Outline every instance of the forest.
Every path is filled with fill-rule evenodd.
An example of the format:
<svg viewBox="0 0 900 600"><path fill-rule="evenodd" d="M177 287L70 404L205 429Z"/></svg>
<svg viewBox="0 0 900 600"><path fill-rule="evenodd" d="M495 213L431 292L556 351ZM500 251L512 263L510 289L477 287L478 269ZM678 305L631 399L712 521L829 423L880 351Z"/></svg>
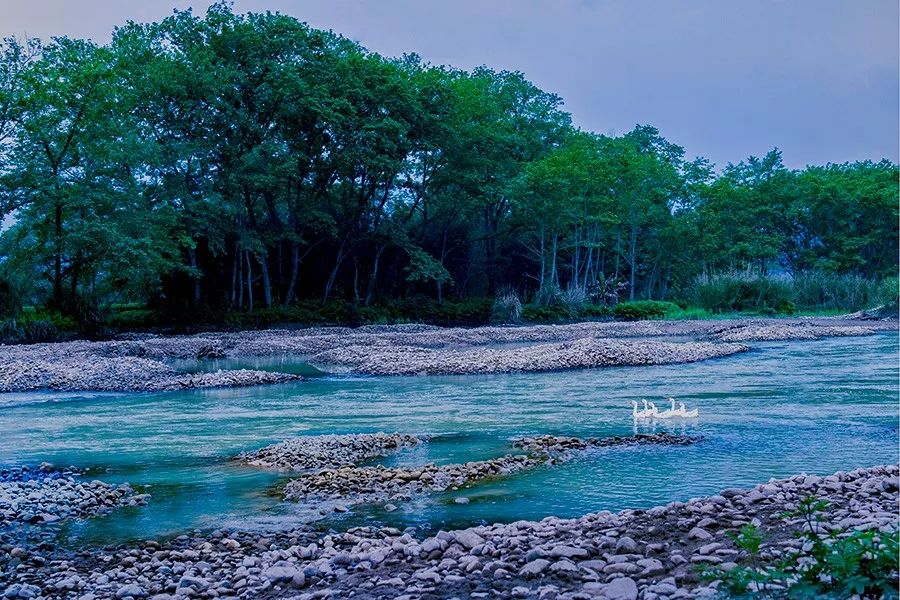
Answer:
<svg viewBox="0 0 900 600"><path fill-rule="evenodd" d="M787 168L778 149L721 168L687 153L648 124L615 138L575 128L558 95L535 87L523 74L482 67L469 71L428 64L415 54L387 59L335 33L317 30L292 17L273 13L241 15L222 2L200 17L186 10L149 25L129 22L116 29L109 45L62 37L47 41L6 39L0 49L0 315L14 321L42 316L89 331L105 321L133 325L195 321L249 323L256 319L357 321L418 319L454 322L477 321L499 311L513 317L604 316L634 301L655 311L696 307L713 313L752 309L790 314L799 308L862 309L897 297L898 166L887 160Z"/></svg>

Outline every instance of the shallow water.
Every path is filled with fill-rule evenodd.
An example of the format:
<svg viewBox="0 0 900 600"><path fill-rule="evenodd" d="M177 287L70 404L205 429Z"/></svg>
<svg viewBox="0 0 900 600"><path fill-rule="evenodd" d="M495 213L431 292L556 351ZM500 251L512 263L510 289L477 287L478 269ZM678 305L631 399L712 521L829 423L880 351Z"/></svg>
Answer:
<svg viewBox="0 0 900 600"><path fill-rule="evenodd" d="M309 517L309 509L281 502L276 488L285 478L228 462L229 456L299 434L396 431L434 435L428 444L393 456L388 463L453 462L482 459L507 453L509 437L545 433L586 436L624 435L634 431L628 400L672 395L701 411L700 419L654 429L704 434L704 441L694 446L602 449L564 465L521 473L511 478L418 501L390 514L366 507L319 524L336 527L373 522L430 529L555 515L569 517L599 510L650 506L802 472L825 474L839 470L898 461L898 336L894 331L871 337L757 344L750 353L694 364L491 376L377 378L325 377L281 386L146 394L48 393L0 395L0 465L50 463L98 469L92 476L109 481L128 481L152 494L150 505L65 527L62 534L73 540L103 543L176 534L195 528L230 526L270 528L288 526ZM464 505L451 502L454 496L465 495L472 501Z"/></svg>

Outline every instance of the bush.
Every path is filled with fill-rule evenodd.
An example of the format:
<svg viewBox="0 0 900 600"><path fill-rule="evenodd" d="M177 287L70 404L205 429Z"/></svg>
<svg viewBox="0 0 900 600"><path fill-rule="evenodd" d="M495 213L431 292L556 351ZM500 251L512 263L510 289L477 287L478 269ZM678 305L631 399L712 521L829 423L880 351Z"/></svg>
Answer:
<svg viewBox="0 0 900 600"><path fill-rule="evenodd" d="M594 304L587 304L581 308L580 316L601 318L613 316L613 310L611 307Z"/></svg>
<svg viewBox="0 0 900 600"><path fill-rule="evenodd" d="M496 323L517 323L521 320L523 309L522 304L517 294L514 290L509 289L502 292L497 296L492 307L491 318L491 322Z"/></svg>
<svg viewBox="0 0 900 600"><path fill-rule="evenodd" d="M818 272L799 273L793 277L783 276L761 276L746 272L699 277L691 293L691 302L714 313L731 312L753 312L772 315L777 314L787 315L794 314L799 310L827 310L851 312L888 304L897 300L897 277L891 277L881 280L871 280L860 276Z"/></svg>
<svg viewBox="0 0 900 600"><path fill-rule="evenodd" d="M756 276L748 273L701 277L697 282L694 292L696 304L715 313L730 312L747 312L751 311L774 314L779 306L787 307L786 303L792 301L792 289L788 280L781 278Z"/></svg>
<svg viewBox="0 0 900 600"><path fill-rule="evenodd" d="M613 313L616 318L624 320L642 320L658 318L664 318L669 312L673 312L679 310L678 305L670 302L647 300L641 301L634 301L619 303L613 308Z"/></svg>
<svg viewBox="0 0 900 600"><path fill-rule="evenodd" d="M703 571L704 579L723 581L719 589L737 597L814 598L847 598L853 596L865 598L896 598L898 582L898 555L900 551L900 537L897 530L882 532L876 530L850 531L826 530L819 522L818 513L828 507L828 502L810 497L800 502L797 509L785 516L800 517L805 527L797 536L803 543L799 550L788 550L782 557L766 562L759 557L764 538L754 525L745 525L738 533L731 536L741 553L742 564L727 571L714 566Z"/></svg>
<svg viewBox="0 0 900 600"><path fill-rule="evenodd" d="M873 308L886 302L885 292L893 286L895 299L897 278L887 278L881 281L867 279L857 275L843 275L821 272L798 273L790 281L792 288L792 299L796 305L804 308L825 309L838 309L850 311Z"/></svg>
<svg viewBox="0 0 900 600"><path fill-rule="evenodd" d="M566 307L562 305L541 306L532 304L524 307L523 312L523 319L532 322L554 322L570 320L578 316L574 314Z"/></svg>
<svg viewBox="0 0 900 600"><path fill-rule="evenodd" d="M0 321L0 343L10 344L23 343L38 343L58 341L73 337L77 330L77 325L74 320L54 311L37 310L33 307L26 307L21 310L18 317Z"/></svg>

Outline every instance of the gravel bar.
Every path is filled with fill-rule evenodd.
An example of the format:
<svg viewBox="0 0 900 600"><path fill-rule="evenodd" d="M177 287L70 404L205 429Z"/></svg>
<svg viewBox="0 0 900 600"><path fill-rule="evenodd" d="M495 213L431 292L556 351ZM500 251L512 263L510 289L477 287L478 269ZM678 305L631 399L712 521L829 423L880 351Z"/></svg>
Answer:
<svg viewBox="0 0 900 600"><path fill-rule="evenodd" d="M311 469L334 468L355 464L361 461L384 456L404 448L415 446L423 441L417 436L395 433L389 434L381 432L370 434L323 435L298 437L265 447L259 450L239 454L235 460L251 466L284 471L299 471Z"/></svg>
<svg viewBox="0 0 900 600"><path fill-rule="evenodd" d="M78 472L73 470L57 471L45 465L37 469L22 467L3 471L0 475L0 529L15 524L44 524L70 519L79 519L105 514L119 507L147 504L148 494L136 494L128 484L112 485L97 480L87 481L80 477Z"/></svg>
<svg viewBox="0 0 900 600"><path fill-rule="evenodd" d="M80 341L29 345L0 345L0 393L45 390L82 391L153 391L282 383L302 379L296 375L255 370L233 370L193 374L180 372L166 362L175 359L241 358L288 355L305 358L324 369L375 374L451 374L538 371L628 365L668 364L716 358L743 351L748 347L736 342L775 339L814 339L834 335L868 335L877 330L897 330L897 321L865 321L865 327L859 327L859 321L823 318L815 319L744 319L677 321L601 322L509 327L443 328L421 325L372 326L359 328L331 327L230 332L211 332L188 336L122 335L120 339L97 342ZM672 336L696 338L693 342L665 342L641 338Z"/></svg>

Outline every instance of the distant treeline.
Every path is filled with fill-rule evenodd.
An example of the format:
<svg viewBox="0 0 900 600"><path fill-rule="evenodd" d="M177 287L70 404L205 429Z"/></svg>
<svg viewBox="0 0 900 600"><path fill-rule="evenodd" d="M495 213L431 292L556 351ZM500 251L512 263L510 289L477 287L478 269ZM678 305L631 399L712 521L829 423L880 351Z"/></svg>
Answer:
<svg viewBox="0 0 900 600"><path fill-rule="evenodd" d="M427 64L414 55L389 60L339 36L276 13L237 15L225 4L215 4L203 19L182 11L158 23L122 25L107 46L63 37L48 42L5 39L0 66L0 205L6 224L0 243L0 307L13 315L23 305L44 306L81 319L115 303L136 302L171 314L240 311L333 300L364 308L391 299L425 298L437 303L515 293L538 306L563 302L610 303L610 299L686 299L698 278L729 272L802 274L812 272L877 280L897 273L898 219L898 165L885 161L785 169L778 150L715 171L706 159L687 160L684 151L647 125L617 138L574 129L559 97L536 88L520 73L480 68L470 72Z"/></svg>

